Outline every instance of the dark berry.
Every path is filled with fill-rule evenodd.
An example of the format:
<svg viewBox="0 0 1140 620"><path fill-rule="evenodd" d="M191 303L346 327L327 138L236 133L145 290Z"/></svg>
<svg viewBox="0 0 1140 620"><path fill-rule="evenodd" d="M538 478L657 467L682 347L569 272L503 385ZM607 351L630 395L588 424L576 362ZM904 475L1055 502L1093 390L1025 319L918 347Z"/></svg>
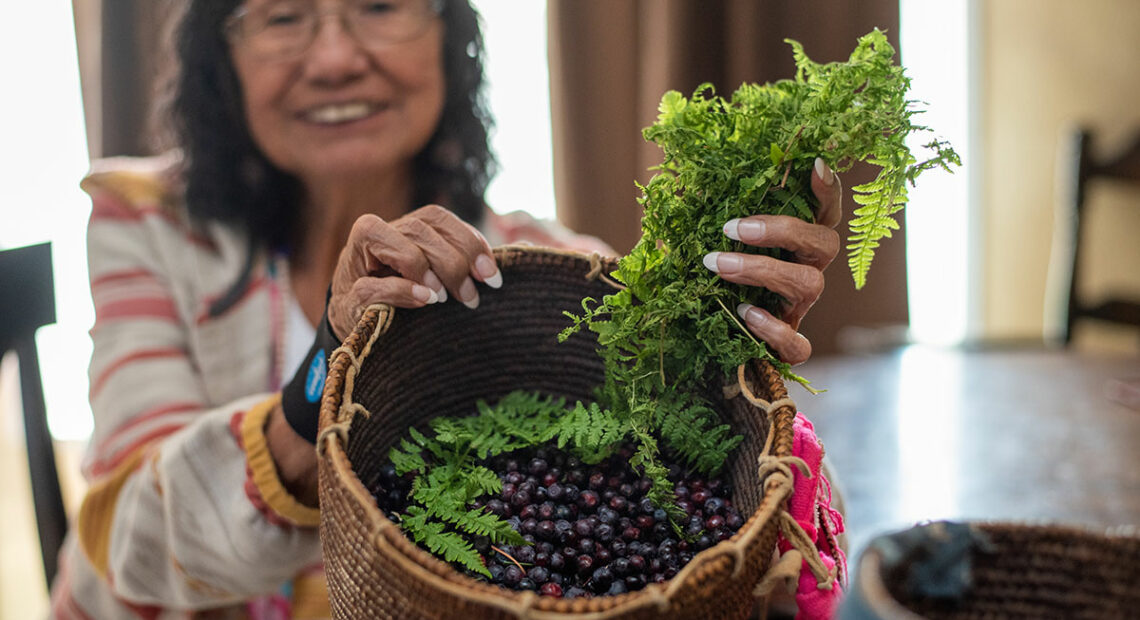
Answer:
<svg viewBox="0 0 1140 620"><path fill-rule="evenodd" d="M535 547L528 545L521 545L514 547L514 554L512 554L520 563L527 564L533 564L536 554Z"/></svg>
<svg viewBox="0 0 1140 620"><path fill-rule="evenodd" d="M562 499L565 493L564 487L560 484L556 482L547 485L547 494L550 499L557 502Z"/></svg>
<svg viewBox="0 0 1140 620"><path fill-rule="evenodd" d="M507 566L503 574L503 582L510 586L518 585L525 575L519 567L512 564L512 565Z"/></svg>
<svg viewBox="0 0 1140 620"><path fill-rule="evenodd" d="M624 581L626 586L629 590L634 591L641 589L646 585L646 577L642 574L635 573L625 576Z"/></svg>
<svg viewBox="0 0 1140 620"><path fill-rule="evenodd" d="M538 523L538 527L535 534L536 536L545 540L552 540L556 538L555 526L554 522L550 520L543 520Z"/></svg>
<svg viewBox="0 0 1140 620"><path fill-rule="evenodd" d="M630 572L631 566L630 559L622 557L613 560L611 567L615 575L623 576Z"/></svg>
<svg viewBox="0 0 1140 620"><path fill-rule="evenodd" d="M608 506L603 506L598 509L597 515L599 522L612 525L618 521L619 515L617 511Z"/></svg>
<svg viewBox="0 0 1140 620"><path fill-rule="evenodd" d="M607 564L611 561L612 557L610 550L604 547L598 547L594 553L595 559L595 563L600 564Z"/></svg>
<svg viewBox="0 0 1140 620"><path fill-rule="evenodd" d="M593 585L594 592L604 592L605 590L613 580L613 574L609 566L601 566L593 571L590 579Z"/></svg>
<svg viewBox="0 0 1140 620"><path fill-rule="evenodd" d="M540 594L551 597L560 598L563 596L563 590L561 586L556 583L548 582L542 585L540 589Z"/></svg>
<svg viewBox="0 0 1140 620"><path fill-rule="evenodd" d="M732 530L738 530L743 524L744 520L739 514L734 511L730 511L725 517L725 525Z"/></svg>
<svg viewBox="0 0 1140 620"><path fill-rule="evenodd" d="M537 584L541 584L546 583L549 579L550 574L547 568L540 566L534 566L527 571L527 577Z"/></svg>
<svg viewBox="0 0 1140 620"><path fill-rule="evenodd" d="M486 502L486 508L492 513L501 517L508 516L509 512L506 503L499 499L492 499Z"/></svg>
<svg viewBox="0 0 1140 620"><path fill-rule="evenodd" d="M516 491L510 499L511 505L516 508L520 508L531 502L531 497L530 493L521 489Z"/></svg>
<svg viewBox="0 0 1140 620"><path fill-rule="evenodd" d="M610 586L606 592L606 595L613 596L619 595L628 592L628 589L625 583L621 580L616 580L611 583Z"/></svg>
<svg viewBox="0 0 1140 620"><path fill-rule="evenodd" d="M583 554L577 556L575 559L578 571L581 573L586 573L592 570L594 565L594 559L591 555Z"/></svg>

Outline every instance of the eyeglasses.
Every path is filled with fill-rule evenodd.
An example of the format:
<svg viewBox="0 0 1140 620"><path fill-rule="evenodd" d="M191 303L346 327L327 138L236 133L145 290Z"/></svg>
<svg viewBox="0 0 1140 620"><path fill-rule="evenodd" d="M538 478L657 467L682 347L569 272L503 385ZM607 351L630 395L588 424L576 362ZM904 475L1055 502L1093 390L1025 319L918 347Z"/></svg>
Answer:
<svg viewBox="0 0 1140 620"><path fill-rule="evenodd" d="M245 45L256 57L268 60L286 60L303 54L315 40L323 17L327 14L336 15L347 32L361 45L368 48L377 48L414 39L423 33L431 22L442 10L443 0L349 0L337 4L335 9L320 11L313 0L272 0L250 7L243 3L225 22L224 31L231 43Z"/></svg>

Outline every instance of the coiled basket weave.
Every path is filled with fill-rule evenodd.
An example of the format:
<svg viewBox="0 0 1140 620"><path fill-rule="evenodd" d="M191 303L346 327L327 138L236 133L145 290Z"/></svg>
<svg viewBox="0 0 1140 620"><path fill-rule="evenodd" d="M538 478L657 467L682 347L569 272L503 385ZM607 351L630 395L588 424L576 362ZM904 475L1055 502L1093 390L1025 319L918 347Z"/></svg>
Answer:
<svg viewBox="0 0 1140 620"><path fill-rule="evenodd" d="M491 402L518 388L589 402L603 377L594 335L584 330L561 344L556 335L570 324L563 311L580 311L583 297L599 298L616 290L606 276L617 267L613 260L546 249L511 247L495 250L505 283L500 290L482 289L480 307L473 311L454 301L405 312L378 305L367 311L345 344L332 355L321 408L321 431L318 439L322 545L333 616L341 619L412 618L743 618L756 607L753 591L769 570L776 546L778 513L792 487L783 475L756 467L770 434L769 452L781 457L791 454L794 412L777 370L759 362L740 373L747 397L732 386L709 385L724 418L745 438L728 467L734 490L733 501L748 518L736 536L700 553L670 581L618 596L560 599L508 590L469 578L415 545L379 509L368 491L392 447L411 425L423 430L432 417L471 414L479 398ZM771 413L753 403L772 400Z"/></svg>
<svg viewBox="0 0 1140 620"><path fill-rule="evenodd" d="M1002 619L1046 620L1140 618L1140 538L1135 531L1112 533L1065 525L977 522L935 522L875 538L861 556L852 589L840 612L840 620L915 620L924 618L961 620Z"/></svg>

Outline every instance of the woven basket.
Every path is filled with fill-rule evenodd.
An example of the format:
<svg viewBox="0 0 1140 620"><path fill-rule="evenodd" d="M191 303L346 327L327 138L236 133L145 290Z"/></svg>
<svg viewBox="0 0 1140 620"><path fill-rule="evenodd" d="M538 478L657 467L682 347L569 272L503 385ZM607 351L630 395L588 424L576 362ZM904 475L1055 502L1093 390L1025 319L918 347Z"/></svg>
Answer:
<svg viewBox="0 0 1140 620"><path fill-rule="evenodd" d="M1140 618L1140 537L1133 535L1114 535L1074 527L1002 523L967 524L984 543L969 554L968 585L961 596L939 599L907 593L900 582L916 572L911 557L892 567L875 540L860 557L855 584L840 616L845 620L876 618L906 620L922 618L966 620L1000 618L1029 619L1077 619ZM917 527L899 534L925 533L936 540L945 524L936 523ZM950 542L940 542L935 545L955 545Z"/></svg>
<svg viewBox="0 0 1140 620"><path fill-rule="evenodd" d="M413 425L422 430L432 417L468 415L478 399L493 401L515 389L535 390L570 399L591 400L604 375L593 335L584 330L561 344L555 336L570 324L563 311L580 311L583 297L599 298L616 290L604 276L617 267L614 261L552 250L514 247L495 250L505 283L500 290L482 289L480 307L474 311L454 302L401 313L380 305L369 309L341 348L332 356L321 409L321 433L318 439L322 544L333 616L343 619L380 618L746 618L756 605L753 590L771 566L777 534L776 514L792 488L780 475L766 475L762 483L757 465L770 429L774 429L770 452L786 457L792 446L794 410L791 405L777 405L772 415L720 385L710 387L724 417L744 439L728 469L734 490L733 502L748 519L735 536L699 554L670 581L618 596L561 599L511 591L467 577L415 545L379 509L368 491L393 444ZM758 397L774 401L787 397L777 370L758 362L743 373L746 386Z"/></svg>

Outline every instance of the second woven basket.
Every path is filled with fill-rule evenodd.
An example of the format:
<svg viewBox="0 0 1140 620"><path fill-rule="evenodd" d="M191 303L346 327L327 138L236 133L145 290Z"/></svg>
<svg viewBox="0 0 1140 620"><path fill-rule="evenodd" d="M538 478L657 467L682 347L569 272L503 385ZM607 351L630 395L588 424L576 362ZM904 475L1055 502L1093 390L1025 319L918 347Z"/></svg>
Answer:
<svg viewBox="0 0 1140 620"><path fill-rule="evenodd" d="M388 451L411 425L423 430L432 417L469 415L480 398L491 402L516 389L533 390L573 400L590 401L604 374L593 333L583 332L559 344L556 335L570 324L563 311L580 312L583 297L599 298L616 290L604 276L615 269L616 262L578 254L533 248L502 248L495 250L505 283L500 290L482 290L480 307L474 311L454 302L412 311L397 311L381 305L370 309L331 360L321 409L320 462L321 536L333 615L340 619L383 618L746 618L756 607L754 589L769 570L776 549L777 521L774 516L790 493L791 484L776 474L760 480L757 464L771 432L770 452L778 457L791 454L793 407L781 406L770 414L719 382L709 385L706 396L714 399L723 418L745 437L727 468L734 490L733 501L743 515L751 515L734 537L700 553L670 581L618 596L572 599L545 598L533 592L515 592L469 578L417 546L379 510L368 489L388 459ZM778 371L758 362L744 372L745 386L761 399L776 401L787 396Z"/></svg>

